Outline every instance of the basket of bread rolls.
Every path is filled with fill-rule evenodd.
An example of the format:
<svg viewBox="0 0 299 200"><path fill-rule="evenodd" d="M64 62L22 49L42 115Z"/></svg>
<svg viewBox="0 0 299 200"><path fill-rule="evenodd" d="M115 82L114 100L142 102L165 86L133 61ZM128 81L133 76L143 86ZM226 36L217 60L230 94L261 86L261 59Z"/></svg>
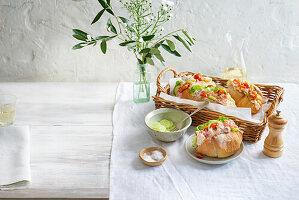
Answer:
<svg viewBox="0 0 299 200"><path fill-rule="evenodd" d="M210 120L214 120L221 116L227 117L233 121L243 134L243 139L254 143L259 141L267 124L268 118L283 99L284 88L278 86L272 85L257 84L245 81L234 79L228 80L216 77L209 77L199 73L185 72L177 73L174 68L169 67L160 72L157 78L157 91L153 98L155 103L156 109L164 107L179 109L184 111L187 113L191 113L199 107L185 103L179 103L167 100L161 97L160 94L164 93L175 96L179 98L192 100L195 101L208 101L225 106L234 107L241 107L250 108L252 115L256 114L262 109L263 103L270 104L268 108L264 113L263 120L260 122L255 122L242 119L236 116L229 116L219 112L205 108L201 110L192 116L192 125L195 126L209 122ZM175 85L171 92L170 86L168 83L164 88L161 84L161 79L166 72L172 71L174 75L174 78L181 78Z"/></svg>

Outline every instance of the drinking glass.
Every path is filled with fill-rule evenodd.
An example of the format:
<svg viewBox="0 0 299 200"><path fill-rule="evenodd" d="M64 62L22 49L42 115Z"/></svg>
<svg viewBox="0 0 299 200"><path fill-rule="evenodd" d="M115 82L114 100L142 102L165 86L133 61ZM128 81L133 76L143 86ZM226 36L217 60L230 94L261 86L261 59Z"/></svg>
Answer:
<svg viewBox="0 0 299 200"><path fill-rule="evenodd" d="M14 95L4 94L0 94L0 127L3 126L7 126L13 124L15 118L15 114L16 108L15 110L16 104L16 99L17 99Z"/></svg>

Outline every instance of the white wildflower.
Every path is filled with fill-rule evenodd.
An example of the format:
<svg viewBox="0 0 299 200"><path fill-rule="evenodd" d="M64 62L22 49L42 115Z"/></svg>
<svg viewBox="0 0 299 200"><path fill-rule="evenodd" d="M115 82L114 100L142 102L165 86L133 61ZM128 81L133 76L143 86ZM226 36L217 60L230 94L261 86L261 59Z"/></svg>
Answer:
<svg viewBox="0 0 299 200"><path fill-rule="evenodd" d="M164 31L164 27L161 27L161 31Z"/></svg>
<svg viewBox="0 0 299 200"><path fill-rule="evenodd" d="M170 20L173 16L173 14L170 13L168 17Z"/></svg>
<svg viewBox="0 0 299 200"><path fill-rule="evenodd" d="M167 0L162 0L162 5L164 6L165 5L169 5L167 6L173 7L174 6L174 2Z"/></svg>
<svg viewBox="0 0 299 200"><path fill-rule="evenodd" d="M151 21L150 17L145 17L144 19L146 23L149 23Z"/></svg>
<svg viewBox="0 0 299 200"><path fill-rule="evenodd" d="M163 7L162 5L162 9L166 11L168 10L168 7L164 5Z"/></svg>
<svg viewBox="0 0 299 200"><path fill-rule="evenodd" d="M167 1L167 5L171 7L175 6L174 5L174 2L170 1Z"/></svg>
<svg viewBox="0 0 299 200"><path fill-rule="evenodd" d="M138 40L140 43L143 43L144 41L142 37Z"/></svg>
<svg viewBox="0 0 299 200"><path fill-rule="evenodd" d="M127 27L127 23L123 23L125 27Z"/></svg>

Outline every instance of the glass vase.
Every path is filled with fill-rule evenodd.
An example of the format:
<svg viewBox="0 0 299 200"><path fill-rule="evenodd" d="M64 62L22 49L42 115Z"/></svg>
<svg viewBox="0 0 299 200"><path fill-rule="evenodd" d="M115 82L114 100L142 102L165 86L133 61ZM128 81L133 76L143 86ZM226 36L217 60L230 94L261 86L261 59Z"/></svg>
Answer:
<svg viewBox="0 0 299 200"><path fill-rule="evenodd" d="M137 68L135 72L134 78L133 91L133 101L136 103L140 103L149 102L150 98L150 73L151 72L147 71L147 64L141 64L137 63Z"/></svg>

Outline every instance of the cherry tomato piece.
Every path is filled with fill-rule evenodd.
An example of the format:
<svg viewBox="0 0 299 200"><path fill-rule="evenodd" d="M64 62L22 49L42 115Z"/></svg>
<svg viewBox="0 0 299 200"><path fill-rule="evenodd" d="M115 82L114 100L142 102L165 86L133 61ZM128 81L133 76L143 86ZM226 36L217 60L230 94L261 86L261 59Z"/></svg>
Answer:
<svg viewBox="0 0 299 200"><path fill-rule="evenodd" d="M205 93L203 91L200 95L200 96L207 97L209 96Z"/></svg>
<svg viewBox="0 0 299 200"><path fill-rule="evenodd" d="M217 125L217 123L213 123L215 124L211 124L210 126L212 129L216 129Z"/></svg>
<svg viewBox="0 0 299 200"><path fill-rule="evenodd" d="M235 80L234 78L233 83L238 84L239 82L236 78Z"/></svg>
<svg viewBox="0 0 299 200"><path fill-rule="evenodd" d="M252 92L254 96L253 97L255 100L257 97L257 93L258 92L254 91Z"/></svg>
<svg viewBox="0 0 299 200"><path fill-rule="evenodd" d="M219 91L218 94L219 95L225 94L226 92L226 91L222 89L222 90Z"/></svg>
<svg viewBox="0 0 299 200"><path fill-rule="evenodd" d="M183 91L189 88L191 84L189 83L187 83L185 84L181 87L182 92Z"/></svg>
<svg viewBox="0 0 299 200"><path fill-rule="evenodd" d="M241 83L239 83L239 87L244 88L246 87Z"/></svg>
<svg viewBox="0 0 299 200"><path fill-rule="evenodd" d="M195 156L200 159L204 158L203 157L202 155L195 153Z"/></svg>
<svg viewBox="0 0 299 200"><path fill-rule="evenodd" d="M244 85L247 89L250 88L249 84L245 82Z"/></svg>
<svg viewBox="0 0 299 200"><path fill-rule="evenodd" d="M199 74L195 74L194 77L194 79L199 79Z"/></svg>
<svg viewBox="0 0 299 200"><path fill-rule="evenodd" d="M199 81L203 81L203 79L201 75L197 74L194 75L194 79L195 79Z"/></svg>

